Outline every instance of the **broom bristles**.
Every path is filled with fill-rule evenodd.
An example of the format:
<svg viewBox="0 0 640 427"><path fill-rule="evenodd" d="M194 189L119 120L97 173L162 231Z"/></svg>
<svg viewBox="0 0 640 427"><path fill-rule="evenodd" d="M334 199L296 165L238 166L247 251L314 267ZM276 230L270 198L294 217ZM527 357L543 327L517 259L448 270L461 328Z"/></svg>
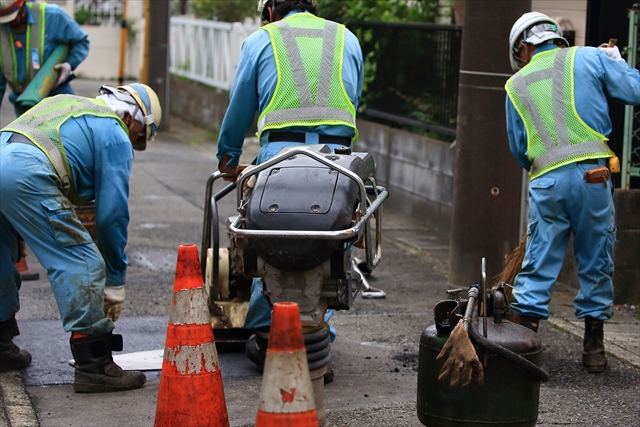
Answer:
<svg viewBox="0 0 640 427"><path fill-rule="evenodd" d="M504 290L508 301L512 301L512 287L516 277L521 271L522 264L526 249L527 234L525 233L519 244L510 254L505 257L506 265L502 272L496 277L495 286L500 285L502 282L512 286L505 286Z"/></svg>

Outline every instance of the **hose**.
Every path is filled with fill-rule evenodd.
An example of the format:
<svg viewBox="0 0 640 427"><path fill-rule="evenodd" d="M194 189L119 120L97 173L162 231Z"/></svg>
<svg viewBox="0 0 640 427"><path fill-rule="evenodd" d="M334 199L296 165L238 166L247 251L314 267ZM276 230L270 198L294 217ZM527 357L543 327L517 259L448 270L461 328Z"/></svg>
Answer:
<svg viewBox="0 0 640 427"><path fill-rule="evenodd" d="M471 339L477 344L487 350L503 358L512 362L531 374L542 382L546 382L550 379L550 375L543 369L522 356L506 348L491 342L478 333L473 326L477 319L478 315L476 311L474 311L473 318L474 321L470 323L468 331Z"/></svg>

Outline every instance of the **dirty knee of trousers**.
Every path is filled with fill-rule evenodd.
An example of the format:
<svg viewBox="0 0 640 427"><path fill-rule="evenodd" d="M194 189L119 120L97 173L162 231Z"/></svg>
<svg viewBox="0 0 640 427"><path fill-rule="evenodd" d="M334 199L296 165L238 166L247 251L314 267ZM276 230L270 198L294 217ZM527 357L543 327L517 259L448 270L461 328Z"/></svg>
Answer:
<svg viewBox="0 0 640 427"><path fill-rule="evenodd" d="M122 350L122 341L121 336L113 334L109 333L79 338L70 338L70 346L75 362L74 388L75 392L93 393L130 390L142 387L146 381L145 375L138 371L124 371L113 361L112 350Z"/></svg>
<svg viewBox="0 0 640 427"><path fill-rule="evenodd" d="M4 371L22 369L28 367L31 363L32 358L30 353L24 350L22 350L12 341L13 337L19 335L19 331L15 317L0 323L0 371Z"/></svg>
<svg viewBox="0 0 640 427"><path fill-rule="evenodd" d="M599 373L604 371L608 363L604 348L604 321L588 317L585 320L585 330L583 344L582 362L585 367L585 370L590 373Z"/></svg>

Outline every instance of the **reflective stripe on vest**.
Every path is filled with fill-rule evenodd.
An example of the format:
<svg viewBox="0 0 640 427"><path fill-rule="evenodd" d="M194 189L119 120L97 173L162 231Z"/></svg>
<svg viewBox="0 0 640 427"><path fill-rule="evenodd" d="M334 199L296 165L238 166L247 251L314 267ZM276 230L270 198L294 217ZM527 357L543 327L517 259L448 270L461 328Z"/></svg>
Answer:
<svg viewBox="0 0 640 427"><path fill-rule="evenodd" d="M7 83L13 92L21 94L35 76L38 70L32 68L32 61L31 52L35 50L38 54L39 65L42 65L44 60L43 56L44 54L46 3L27 3L27 7L31 9L35 20L35 24L30 24L26 26L26 46L22 46L25 51L25 79L22 81L18 81L18 71L13 30L7 32L5 27L10 24L3 24L0 28L0 70L3 74ZM32 27L37 30L32 32ZM38 9L33 10L34 6Z"/></svg>
<svg viewBox="0 0 640 427"><path fill-rule="evenodd" d="M61 181L61 191L71 202L77 206L88 203L78 195L71 179L71 172L63 143L60 136L60 128L69 118L90 115L101 117L110 117L116 119L127 135L128 129L118 116L102 100L85 98L72 95L57 95L45 99L5 127L2 131L18 133L24 135L46 154L54 167Z"/></svg>
<svg viewBox="0 0 640 427"><path fill-rule="evenodd" d="M577 47L557 49L536 54L527 66L507 81L505 87L526 128L528 155L532 163L532 167L529 176L533 179L553 169L577 161L597 157L609 157L613 156L606 143L607 138L590 127L578 116L575 106L573 64ZM535 84L549 80L551 85L551 102L549 103L549 93Z"/></svg>
<svg viewBox="0 0 640 427"><path fill-rule="evenodd" d="M346 92L342 78L342 61L344 50L345 26L308 14L297 14L260 28L269 32L278 72L278 82L274 93L269 103L258 119L258 137L266 130L297 126L344 125L354 128L355 134L353 141L357 140L357 133L354 107ZM320 39L321 49L306 48L302 53L298 44L311 43L308 39ZM311 74L314 65L320 65L317 78Z"/></svg>

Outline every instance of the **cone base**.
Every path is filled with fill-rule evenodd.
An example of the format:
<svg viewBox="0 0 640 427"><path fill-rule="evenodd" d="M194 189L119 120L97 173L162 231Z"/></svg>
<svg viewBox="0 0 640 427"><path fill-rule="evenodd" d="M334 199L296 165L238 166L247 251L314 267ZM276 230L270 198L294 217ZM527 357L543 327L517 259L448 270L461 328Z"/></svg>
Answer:
<svg viewBox="0 0 640 427"><path fill-rule="evenodd" d="M318 427L319 423L316 410L312 410L300 413L270 413L259 410L257 413L257 417L255 425L257 427Z"/></svg>

